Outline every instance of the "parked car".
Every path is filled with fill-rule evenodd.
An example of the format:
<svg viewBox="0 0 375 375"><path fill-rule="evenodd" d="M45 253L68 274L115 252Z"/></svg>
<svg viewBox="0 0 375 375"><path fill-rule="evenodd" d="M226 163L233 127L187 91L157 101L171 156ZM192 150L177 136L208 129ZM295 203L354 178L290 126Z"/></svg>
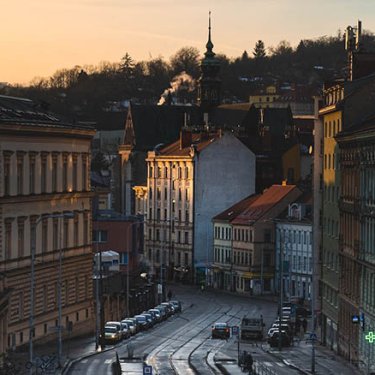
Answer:
<svg viewBox="0 0 375 375"><path fill-rule="evenodd" d="M136 325L135 325L133 320L127 319L125 319L120 322L122 323L126 323L128 326L129 331L130 335L135 335L137 333L137 329Z"/></svg>
<svg viewBox="0 0 375 375"><path fill-rule="evenodd" d="M136 333L140 332L141 328L139 322L133 317L128 317L124 319L127 320L131 320L135 326L136 328Z"/></svg>
<svg viewBox="0 0 375 375"><path fill-rule="evenodd" d="M182 306L180 301L176 300L171 300L170 303L175 307L175 311L177 312L181 312L182 310Z"/></svg>
<svg viewBox="0 0 375 375"><path fill-rule="evenodd" d="M227 322L217 322L212 326L212 330L211 334L213 339L216 338L224 338L226 339L230 337L230 328Z"/></svg>
<svg viewBox="0 0 375 375"><path fill-rule="evenodd" d="M148 312L152 314L155 317L156 321L156 322L160 322L162 319L160 311L157 309L149 309Z"/></svg>
<svg viewBox="0 0 375 375"><path fill-rule="evenodd" d="M122 336L121 332L119 327L115 325L105 325L104 330L104 336L105 342L110 343L116 343L120 341Z"/></svg>
<svg viewBox="0 0 375 375"><path fill-rule="evenodd" d="M136 319L140 326L141 330L146 330L150 328L151 326L147 319L144 315L135 315L134 318Z"/></svg>
<svg viewBox="0 0 375 375"><path fill-rule="evenodd" d="M154 308L157 309L160 313L163 321L164 320L168 318L167 311L166 307L161 305L159 305Z"/></svg>
<svg viewBox="0 0 375 375"><path fill-rule="evenodd" d="M171 316L175 313L173 305L168 302L162 302L160 305L165 307L167 312L168 317L169 316Z"/></svg>
<svg viewBox="0 0 375 375"><path fill-rule="evenodd" d="M117 321L109 321L105 323L105 326L111 326L109 325L116 326L119 332L120 332L120 337L121 335L120 339L122 339L122 330L121 323Z"/></svg>
<svg viewBox="0 0 375 375"><path fill-rule="evenodd" d="M122 332L122 338L125 339L129 338L131 335L130 328L127 322L123 321L121 321L120 324L121 324Z"/></svg>
<svg viewBox="0 0 375 375"><path fill-rule="evenodd" d="M151 328L156 322L156 321L152 315L152 314L149 313L145 311L140 314L145 316L147 320L150 324Z"/></svg>

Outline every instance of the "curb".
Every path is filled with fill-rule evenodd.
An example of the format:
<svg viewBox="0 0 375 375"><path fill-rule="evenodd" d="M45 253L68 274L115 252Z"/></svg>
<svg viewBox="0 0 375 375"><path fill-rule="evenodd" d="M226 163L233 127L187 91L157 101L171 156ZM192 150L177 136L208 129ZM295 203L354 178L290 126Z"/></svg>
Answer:
<svg viewBox="0 0 375 375"><path fill-rule="evenodd" d="M70 369L71 366L80 361L84 359L89 358L98 354L110 351L111 350L113 350L119 347L121 343L120 343L115 346L100 351L90 352L92 353L87 353L76 358L72 359L68 359L66 364L64 364L63 369L62 367L61 374L63 375L67 373Z"/></svg>

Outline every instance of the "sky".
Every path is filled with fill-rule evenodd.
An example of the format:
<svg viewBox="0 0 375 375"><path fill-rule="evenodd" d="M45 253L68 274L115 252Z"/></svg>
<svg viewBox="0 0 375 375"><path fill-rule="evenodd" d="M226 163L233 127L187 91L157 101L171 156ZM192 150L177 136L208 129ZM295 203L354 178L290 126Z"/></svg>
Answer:
<svg viewBox="0 0 375 375"><path fill-rule="evenodd" d="M28 84L33 78L50 76L59 69L88 65L99 65L101 61L119 62L126 52L136 61L148 60L152 58L161 57L166 61L181 48L187 46L195 46L203 55L208 31L208 11L212 16L212 38L215 53L223 53L229 57L238 57L246 50L251 53L257 40L263 40L266 48L277 45L282 40L288 40L294 48L301 39L313 39L325 35L334 37L339 29L344 30L348 25L355 26L359 18L365 30L375 32L375 0L190 0L186 1L180 0L0 0L1 17L0 24L0 82L15 84Z"/></svg>

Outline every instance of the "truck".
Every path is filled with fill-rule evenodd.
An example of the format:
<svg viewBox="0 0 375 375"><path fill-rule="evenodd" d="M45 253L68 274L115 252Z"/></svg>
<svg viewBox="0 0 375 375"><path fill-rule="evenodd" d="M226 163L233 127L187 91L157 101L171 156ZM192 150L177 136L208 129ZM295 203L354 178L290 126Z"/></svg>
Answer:
<svg viewBox="0 0 375 375"><path fill-rule="evenodd" d="M240 328L241 339L244 340L248 339L261 340L263 339L263 333L264 327L265 325L263 321L263 317L261 315L259 318L247 317L246 316L242 318Z"/></svg>

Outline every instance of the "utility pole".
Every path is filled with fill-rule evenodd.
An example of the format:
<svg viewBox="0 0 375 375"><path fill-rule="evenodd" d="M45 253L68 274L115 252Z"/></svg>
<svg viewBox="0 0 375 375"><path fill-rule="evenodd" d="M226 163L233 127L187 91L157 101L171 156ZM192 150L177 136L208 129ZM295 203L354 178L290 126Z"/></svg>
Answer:
<svg viewBox="0 0 375 375"><path fill-rule="evenodd" d="M279 278L280 287L279 306L279 327L278 346L278 350L281 351L282 349L282 320L281 322L282 316L283 296L283 248L284 250L283 242L286 239L282 237L281 230L280 231L280 242L279 269L280 273Z"/></svg>

